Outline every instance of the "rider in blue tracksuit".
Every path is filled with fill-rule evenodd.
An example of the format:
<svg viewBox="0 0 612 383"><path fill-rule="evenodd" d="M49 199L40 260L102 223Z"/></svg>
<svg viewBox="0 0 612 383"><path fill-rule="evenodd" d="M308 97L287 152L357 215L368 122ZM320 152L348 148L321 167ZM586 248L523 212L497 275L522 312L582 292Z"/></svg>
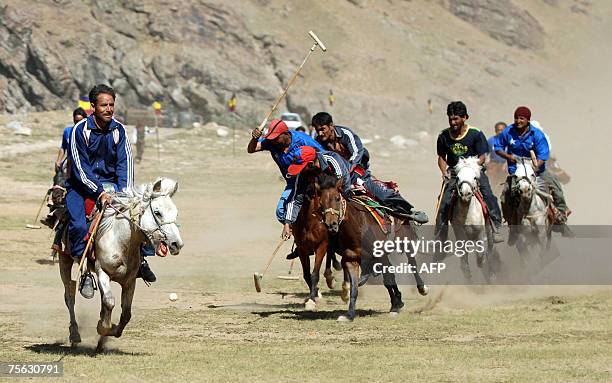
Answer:
<svg viewBox="0 0 612 383"><path fill-rule="evenodd" d="M93 110L92 115L78 122L71 131L68 154L69 164L69 177L67 183L66 205L69 214L68 231L71 248L71 254L76 260L81 258L86 244L84 239L87 234L88 228L85 215L85 199L89 198L103 203L110 202L110 191L121 191L133 187L133 166L131 146L124 126L113 117L114 113L115 93L111 87L101 84L93 87L89 94ZM81 294L87 298L93 297L93 282L90 274L86 274L86 278L81 289ZM144 261L140 270L141 277L148 281L155 281L155 276Z"/></svg>
<svg viewBox="0 0 612 383"><path fill-rule="evenodd" d="M300 131L289 130L287 126L282 120L275 119L270 122L267 135L262 138L262 132L257 128L253 130L251 139L247 147L247 153L254 153L260 151L269 151L273 159L279 168L282 175L286 180L286 186L281 196L277 206L276 213L277 218L283 225L282 238L289 238L291 234L291 230L290 225L295 212L296 177L286 177L288 168L293 162L298 155L299 148L303 146L310 146L321 152L322 148L318 143L308 135Z"/></svg>
<svg viewBox="0 0 612 383"><path fill-rule="evenodd" d="M351 191L351 181L350 177L349 164L337 153L329 151L318 151L314 148L310 146L301 146L295 152L295 156L292 165L289 166L286 177L295 179L295 187L292 200L293 206L291 213L286 220L291 224L295 223L298 217L303 201L307 185L306 181L300 177L301 172L310 162L315 163L323 171L336 176L337 179L342 179L342 194L348 198Z"/></svg>

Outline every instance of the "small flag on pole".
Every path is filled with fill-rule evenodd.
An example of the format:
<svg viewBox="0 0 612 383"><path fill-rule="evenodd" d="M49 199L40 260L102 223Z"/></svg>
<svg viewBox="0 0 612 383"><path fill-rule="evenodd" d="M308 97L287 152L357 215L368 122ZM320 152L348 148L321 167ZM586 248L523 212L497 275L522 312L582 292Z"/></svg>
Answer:
<svg viewBox="0 0 612 383"><path fill-rule="evenodd" d="M235 94L234 92L228 102L228 107L230 112L234 112L236 110L237 104L237 98Z"/></svg>
<svg viewBox="0 0 612 383"><path fill-rule="evenodd" d="M86 96L80 96L78 102L78 107L79 107L85 110L85 112L89 115L93 112L89 98Z"/></svg>
<svg viewBox="0 0 612 383"><path fill-rule="evenodd" d="M154 110L154 113L158 116L162 115L161 114L161 109L162 107L160 102L156 100L156 101L153 102L152 106Z"/></svg>

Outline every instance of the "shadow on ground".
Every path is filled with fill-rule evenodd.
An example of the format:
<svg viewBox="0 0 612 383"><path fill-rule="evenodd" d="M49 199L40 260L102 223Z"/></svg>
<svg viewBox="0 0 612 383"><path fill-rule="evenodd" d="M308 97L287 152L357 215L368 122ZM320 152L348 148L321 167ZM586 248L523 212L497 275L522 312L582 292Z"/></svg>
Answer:
<svg viewBox="0 0 612 383"><path fill-rule="evenodd" d="M32 351L38 354L59 355L63 356L70 355L81 355L93 357L106 354L117 355L130 355L134 356L151 355L153 354L138 352L126 352L116 349L105 349L100 352L96 352L96 346L92 345L85 345L71 346L60 342L54 343L45 343L26 346L24 348L30 351Z"/></svg>

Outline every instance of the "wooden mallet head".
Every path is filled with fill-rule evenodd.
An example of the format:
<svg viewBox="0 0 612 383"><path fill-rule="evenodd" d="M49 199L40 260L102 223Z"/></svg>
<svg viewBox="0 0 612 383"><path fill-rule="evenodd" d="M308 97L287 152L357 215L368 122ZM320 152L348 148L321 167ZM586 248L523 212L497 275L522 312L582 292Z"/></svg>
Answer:
<svg viewBox="0 0 612 383"><path fill-rule="evenodd" d="M324 53L327 49L326 48L322 41L319 39L313 31L310 31L308 32L311 37L315 41L315 45L318 45ZM313 48L314 50L314 45Z"/></svg>

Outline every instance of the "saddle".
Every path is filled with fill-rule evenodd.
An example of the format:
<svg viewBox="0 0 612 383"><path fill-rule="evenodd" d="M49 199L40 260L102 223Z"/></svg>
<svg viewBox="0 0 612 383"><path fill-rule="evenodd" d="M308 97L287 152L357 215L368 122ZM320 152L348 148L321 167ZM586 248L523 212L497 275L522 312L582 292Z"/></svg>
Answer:
<svg viewBox="0 0 612 383"><path fill-rule="evenodd" d="M68 256L72 255L64 250L62 244L62 237L67 237L66 234L68 227L68 212L66 206L65 189L59 200L55 198L60 194L56 194L53 200L53 206L50 205L51 211L47 219L44 223L56 232L55 234L51 249L62 256ZM88 241L92 231L92 223L100 213L96 207L96 201L88 197L84 202L85 206L86 219L88 226L88 232L83 241ZM91 245L87 255L90 259L95 260L94 248L93 244ZM50 222L49 217L52 217L52 224L47 224Z"/></svg>
<svg viewBox="0 0 612 383"><path fill-rule="evenodd" d="M370 214L374 218L382 232L387 235L389 231L387 227L386 221L390 219L388 212L389 209L373 199L372 197L366 194L361 195L356 195L351 197L350 201L360 205L364 207Z"/></svg>

